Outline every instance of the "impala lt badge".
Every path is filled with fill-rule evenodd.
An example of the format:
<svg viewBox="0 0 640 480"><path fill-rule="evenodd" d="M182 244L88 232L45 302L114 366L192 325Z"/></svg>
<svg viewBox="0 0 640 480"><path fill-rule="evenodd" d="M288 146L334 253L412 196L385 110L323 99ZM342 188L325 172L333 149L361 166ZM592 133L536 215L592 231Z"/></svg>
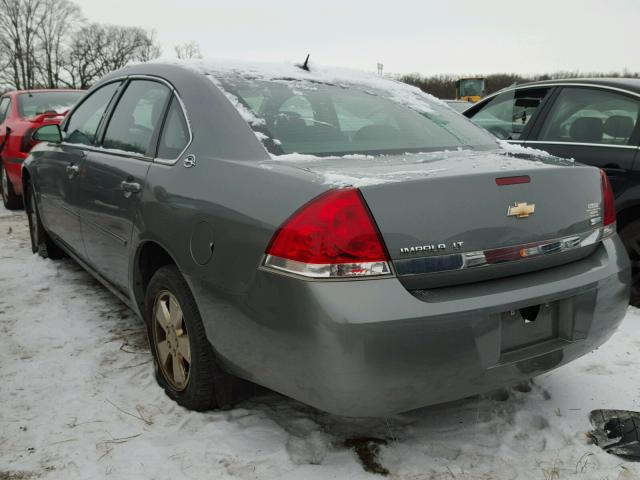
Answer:
<svg viewBox="0 0 640 480"><path fill-rule="evenodd" d="M535 204L529 204L525 202L515 202L514 205L510 205L508 208L507 216L514 216L517 218L526 218L535 213Z"/></svg>
<svg viewBox="0 0 640 480"><path fill-rule="evenodd" d="M449 250L461 250L464 244L464 241L456 241L449 244L443 243L422 245L418 245L409 247L404 247L400 248L400 253L403 254L430 253L434 253Z"/></svg>

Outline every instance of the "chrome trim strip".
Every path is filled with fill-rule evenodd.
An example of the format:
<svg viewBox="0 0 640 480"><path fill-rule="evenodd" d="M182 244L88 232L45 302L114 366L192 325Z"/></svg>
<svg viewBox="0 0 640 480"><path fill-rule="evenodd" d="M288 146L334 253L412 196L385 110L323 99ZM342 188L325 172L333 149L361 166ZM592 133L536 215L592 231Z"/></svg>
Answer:
<svg viewBox="0 0 640 480"><path fill-rule="evenodd" d="M635 92L617 87L595 84L575 82L552 82L540 84L530 85L526 84L507 87L491 94L481 99L478 103L482 102L485 103L499 94L506 93L511 91L528 89L562 87L568 86L585 87L599 89L609 90L630 95L636 97L640 97L640 93Z"/></svg>
<svg viewBox="0 0 640 480"><path fill-rule="evenodd" d="M348 263L330 264L311 264L288 259L277 256L266 254L264 261L263 266L274 270L309 278L332 280L337 279L350 279L378 277L392 275L388 261Z"/></svg>
<svg viewBox="0 0 640 480"><path fill-rule="evenodd" d="M64 141L58 144L52 144L63 146L74 149L84 151L111 155L148 161L153 161L153 158L136 152L128 152L121 150L114 149L104 148L100 146L89 146L84 144L80 144L70 143Z"/></svg>
<svg viewBox="0 0 640 480"><path fill-rule="evenodd" d="M127 240L123 238L99 224L89 219L87 219L85 214L82 218L83 224L88 226L92 228L99 233L112 239L116 241L123 246L127 246Z"/></svg>
<svg viewBox="0 0 640 480"><path fill-rule="evenodd" d="M536 85L539 87L547 85L558 86L571 86L584 87L616 91L621 93L628 94L633 96L640 97L640 93L639 93L622 88L605 85L575 82L560 82L558 83L552 83L548 84ZM535 87L534 85L530 87Z"/></svg>
<svg viewBox="0 0 640 480"><path fill-rule="evenodd" d="M601 227L579 234L548 240L493 249L423 257L393 260L393 264L398 276L407 276L448 272L508 263L564 252L594 245L615 233L615 223L605 227Z"/></svg>
<svg viewBox="0 0 640 480"><path fill-rule="evenodd" d="M542 144L565 145L585 146L602 147L617 148L628 149L632 149L636 150L640 148L639 146L629 145L620 145L604 144L594 143L572 142L554 141L534 140L529 141L524 141L518 142L524 145L531 144Z"/></svg>

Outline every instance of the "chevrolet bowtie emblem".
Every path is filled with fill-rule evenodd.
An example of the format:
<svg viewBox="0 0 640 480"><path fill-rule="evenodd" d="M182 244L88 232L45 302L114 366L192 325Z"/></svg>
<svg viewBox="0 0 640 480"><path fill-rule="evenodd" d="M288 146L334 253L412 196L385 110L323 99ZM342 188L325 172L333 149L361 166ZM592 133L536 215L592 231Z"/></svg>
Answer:
<svg viewBox="0 0 640 480"><path fill-rule="evenodd" d="M515 202L514 205L510 205L508 208L507 216L514 216L518 218L526 218L535 213L535 204L528 204L525 202Z"/></svg>

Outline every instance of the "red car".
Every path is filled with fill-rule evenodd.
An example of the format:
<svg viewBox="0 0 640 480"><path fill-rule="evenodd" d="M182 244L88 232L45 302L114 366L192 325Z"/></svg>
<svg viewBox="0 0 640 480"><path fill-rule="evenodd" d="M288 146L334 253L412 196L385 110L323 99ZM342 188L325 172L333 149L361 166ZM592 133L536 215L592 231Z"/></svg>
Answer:
<svg viewBox="0 0 640 480"><path fill-rule="evenodd" d="M86 93L81 90L61 90L39 90L17 91L8 92L0 97L0 174L2 197L4 205L7 209L17 209L22 207L22 192L21 171L22 163L31 149L36 143L32 137L33 130L43 125L59 123L70 108Z"/></svg>

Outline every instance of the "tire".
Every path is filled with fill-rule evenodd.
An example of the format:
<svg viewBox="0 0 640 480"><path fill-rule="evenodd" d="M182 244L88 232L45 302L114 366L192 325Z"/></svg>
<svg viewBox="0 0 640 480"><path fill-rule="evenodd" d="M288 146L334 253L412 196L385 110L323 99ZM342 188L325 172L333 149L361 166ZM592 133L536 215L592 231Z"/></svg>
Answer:
<svg viewBox="0 0 640 480"><path fill-rule="evenodd" d="M61 248L57 246L43 226L40 217L34 190L33 186L30 182L24 193L26 200L25 205L29 226L32 253L37 253L43 258L49 258L53 260L65 257L65 253Z"/></svg>
<svg viewBox="0 0 640 480"><path fill-rule="evenodd" d="M1 189L3 203L6 209L11 210L15 210L19 209L23 207L22 197L16 194L12 184L8 177L7 171L0 160L0 191Z"/></svg>
<svg viewBox="0 0 640 480"><path fill-rule="evenodd" d="M212 347L207 338L200 314L193 296L185 280L176 267L171 264L157 270L150 281L145 295L145 318L151 350L153 355L156 379L169 397L187 409L199 411L231 407L235 400L238 383L237 379L221 370ZM167 309L163 315L163 308Z"/></svg>
<svg viewBox="0 0 640 480"><path fill-rule="evenodd" d="M630 223L621 229L619 233L621 239L630 258L632 273L632 281L630 297L630 304L636 307L640 307L640 220Z"/></svg>

